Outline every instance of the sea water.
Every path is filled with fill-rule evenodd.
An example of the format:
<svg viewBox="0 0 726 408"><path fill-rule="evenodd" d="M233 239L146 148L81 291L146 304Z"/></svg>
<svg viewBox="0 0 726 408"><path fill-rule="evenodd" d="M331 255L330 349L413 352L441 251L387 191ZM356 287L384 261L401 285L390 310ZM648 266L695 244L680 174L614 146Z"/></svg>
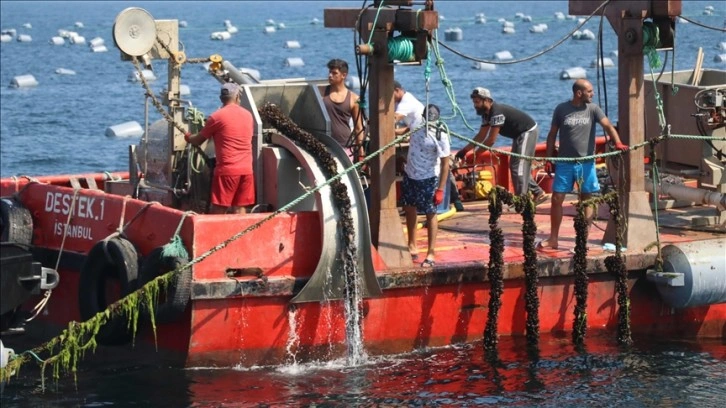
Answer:
<svg viewBox="0 0 726 408"><path fill-rule="evenodd" d="M534 360L524 353L525 345L518 339L503 338L500 342L501 362L493 365L485 359L478 343L388 357L371 357L369 363L350 368L340 361L297 365L293 371L284 367L171 369L162 367L128 366L97 367L91 354L80 365L77 383L67 377L41 391L37 373L26 369L22 378L6 385L0 400L2 407L51 407L148 406L164 407L313 406L670 406L717 407L726 399L726 346L721 342L687 342L637 338L632 349L620 349L611 338L587 338L587 350L575 350L568 339L543 335L541 356ZM119 123L144 120L144 91L140 84L126 81L134 69L130 62L121 60L110 33L117 13L129 6L146 8L156 19L176 19L188 22L179 32L188 59L220 54L237 66L259 70L264 79L290 77L327 78L326 62L332 58L345 58L356 76L353 30L323 28L323 10L328 7L359 8L363 2L1 2L0 27L32 35L33 42L9 42L0 44L0 176L58 174L126 170L128 145L139 140L105 137L105 128ZM596 41L567 41L540 57L522 63L498 66L494 71L474 70L472 62L441 48L445 72L466 122L460 116L448 124L455 132L473 137L479 124L468 95L475 85L490 88L496 100L529 112L541 125L540 139L544 140L554 105L569 98L571 82L559 80L560 70L575 66L587 67L588 77L598 89L595 70L589 64L597 58ZM576 20L555 21L553 14L558 11L567 14L567 1L483 2L436 1L436 8L444 18L440 30L460 26L464 40L446 43L464 54L490 61L498 51L510 51L517 60L546 49L575 28ZM726 68L714 59L725 33L687 24L677 25L675 70L693 69L698 47L704 47L704 68ZM453 112L437 68L432 65L427 94L425 66L395 66L395 78L420 99L441 105L443 117ZM218 83L199 65L185 65L181 81L190 87L193 105L208 114L218 107ZM608 68L595 97L615 123L617 119L617 68ZM86 45L52 45L47 42L61 29L77 31L87 38L103 37L110 52L92 53ZM717 6L713 15L703 15L704 7L714 2L683 1L683 15L712 27L723 28L726 10ZM532 15L532 23L515 22L516 34L502 35L498 17L513 21L516 12ZM14 89L7 86L15 76L33 74L39 83L37 87ZM608 22L604 22L603 55L608 58L618 42ZM223 30L227 19L240 30L227 41L210 41L210 33ZM549 28L545 34L530 34L528 26L545 22ZM264 28L268 18L286 27L265 35ZM303 58L304 66L285 67L286 58ZM153 69L164 79L166 65L155 60ZM594 17L585 27L597 34L600 21ZM150 84L156 94L166 85L162 78ZM477 13L486 13L487 24L474 24ZM57 68L73 69L77 75L56 75ZM299 41L301 48L284 48L287 41ZM160 119L152 108L151 120Z"/></svg>

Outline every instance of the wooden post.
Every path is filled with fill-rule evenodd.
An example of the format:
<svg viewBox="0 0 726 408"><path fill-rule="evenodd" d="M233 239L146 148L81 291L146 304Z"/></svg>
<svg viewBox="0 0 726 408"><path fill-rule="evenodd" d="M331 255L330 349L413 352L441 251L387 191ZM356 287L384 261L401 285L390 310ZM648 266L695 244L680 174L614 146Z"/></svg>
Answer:
<svg viewBox="0 0 726 408"><path fill-rule="evenodd" d="M418 12L414 10L384 8L379 11L373 8L362 11L358 9L325 9L324 16L325 28L357 28L365 41L373 31L372 41L374 53L370 56L369 91L371 150L375 151L391 142L395 139L394 124L393 81L394 83L393 66L389 63L387 49L389 33L394 30L407 31L430 30L438 27L438 13L434 11ZM396 201L395 158L395 149L391 148L370 161L371 175L370 218L372 242L383 260L389 268L408 267L412 265Z"/></svg>

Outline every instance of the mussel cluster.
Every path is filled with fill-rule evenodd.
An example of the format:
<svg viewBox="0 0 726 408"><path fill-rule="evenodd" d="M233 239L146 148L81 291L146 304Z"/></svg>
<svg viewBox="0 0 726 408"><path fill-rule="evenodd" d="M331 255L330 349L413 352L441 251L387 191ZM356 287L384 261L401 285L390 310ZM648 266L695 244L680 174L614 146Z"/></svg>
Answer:
<svg viewBox="0 0 726 408"><path fill-rule="evenodd" d="M615 238L616 253L606 258L604 262L609 273L617 277L616 286L616 290L618 295L617 302L619 307L618 314L618 322L617 339L619 344L624 345L631 345L632 343L630 320L630 301L628 296L627 271L622 255L623 216L621 212L617 194L613 193L612 195L606 198L610 208L610 215L615 220L616 230L617 232Z"/></svg>
<svg viewBox="0 0 726 408"><path fill-rule="evenodd" d="M589 202L579 202L577 205L577 213L574 220L574 228L576 233L575 242L575 253L573 259L573 270L575 278L575 294L576 304L574 309L573 338L573 342L578 345L583 343L587 329L587 315L586 313L588 293L587 288L588 283L587 268L587 257L586 259L589 221L585 215L585 211L588 206L593 204Z"/></svg>
<svg viewBox="0 0 726 408"><path fill-rule="evenodd" d="M337 175L338 171L336 162L325 146L311 134L298 126L281 111L277 105L271 103L267 103L259 109L259 113L265 122L292 140L299 146L315 158L319 167L327 179ZM352 302L359 298L357 287L356 271L357 253L355 238L355 230L351 210L351 204L347 187L337 178L330 183L334 204L340 213L339 226L344 246L343 260L345 281L345 300ZM352 310L357 310L359 305L349 304Z"/></svg>
<svg viewBox="0 0 726 408"><path fill-rule="evenodd" d="M535 213L535 204L531 197L527 194L516 197L515 208L521 215L523 220L522 228L524 260L525 290L525 309L527 314L526 327L526 335L528 347L537 349L539 341L539 300L537 292L538 286L537 254L535 245L536 240L537 226L534 219Z"/></svg>
<svg viewBox="0 0 726 408"><path fill-rule="evenodd" d="M510 194L503 189L497 188L490 193L489 204L489 230L490 250L488 268L488 278L490 286L490 296L488 306L488 312L484 335L484 347L486 351L491 352L496 351L498 340L497 328L498 318L498 313L501 307L501 297L503 293L504 239L504 235L502 229L498 226L498 221L502 213L503 202Z"/></svg>

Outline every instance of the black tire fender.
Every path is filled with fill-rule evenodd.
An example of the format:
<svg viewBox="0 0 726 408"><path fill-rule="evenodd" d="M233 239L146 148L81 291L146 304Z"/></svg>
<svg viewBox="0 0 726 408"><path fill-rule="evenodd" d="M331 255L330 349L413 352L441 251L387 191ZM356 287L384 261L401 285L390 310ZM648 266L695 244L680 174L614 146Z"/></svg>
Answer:
<svg viewBox="0 0 726 408"><path fill-rule="evenodd" d="M138 257L137 252L132 243L123 237L114 237L107 240L100 241L92 247L81 269L79 287L79 305L81 318L85 321L107 308L110 303L106 298L106 287L110 280L116 279L120 288L120 296L123 297L136 290L138 271ZM96 337L97 342L104 345L123 345L131 341L133 334L126 316L119 315L111 317L109 321L101 327Z"/></svg>
<svg viewBox="0 0 726 408"><path fill-rule="evenodd" d="M160 294L160 300L154 309L156 322L163 323L167 323L178 321L183 315L190 300L191 294L191 289L192 271L190 266L181 271L176 273L169 283L165 291ZM163 247L156 247L142 260L139 281L139 287L168 272L174 271L190 261L184 258L179 257L163 256Z"/></svg>
<svg viewBox="0 0 726 408"><path fill-rule="evenodd" d="M4 197L0 199L0 242L8 242L25 245L29 245L32 243L33 227L33 223L30 211L23 207L19 201L11 197Z"/></svg>

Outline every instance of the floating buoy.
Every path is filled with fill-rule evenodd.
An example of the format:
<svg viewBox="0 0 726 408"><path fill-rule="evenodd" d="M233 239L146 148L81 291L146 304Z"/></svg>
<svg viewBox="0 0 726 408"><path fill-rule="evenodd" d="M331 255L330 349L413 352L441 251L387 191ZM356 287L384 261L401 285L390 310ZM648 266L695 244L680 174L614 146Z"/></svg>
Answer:
<svg viewBox="0 0 726 408"><path fill-rule="evenodd" d="M501 61L504 60L508 60L513 59L512 53L506 50L505 51L501 51L494 54L494 58L497 60Z"/></svg>
<svg viewBox="0 0 726 408"><path fill-rule="evenodd" d="M472 68L475 69L485 71L492 71L496 69L496 65L495 64L487 63L477 61L473 63Z"/></svg>
<svg viewBox="0 0 726 408"><path fill-rule="evenodd" d="M14 77L11 81L9 86L13 88L35 87L39 84L32 74L24 74L26 75L21 75Z"/></svg>
<svg viewBox="0 0 726 408"><path fill-rule="evenodd" d="M7 34L1 34L0 37L0 42L6 43L7 42L11 42L13 37Z"/></svg>
<svg viewBox="0 0 726 408"><path fill-rule="evenodd" d="M581 67L573 67L563 70L560 74L560 80L575 79L586 79L587 76L585 68Z"/></svg>
<svg viewBox="0 0 726 408"><path fill-rule="evenodd" d="M506 21L506 20L502 23L503 27L509 27L514 28L514 23L509 21Z"/></svg>
<svg viewBox="0 0 726 408"><path fill-rule="evenodd" d="M498 21L498 23L503 24L506 22L506 19L502 18L500 18L496 21Z"/></svg>
<svg viewBox="0 0 726 408"><path fill-rule="evenodd" d="M65 43L65 39L59 36L55 36L50 39L49 44L56 45L64 45Z"/></svg>
<svg viewBox="0 0 726 408"><path fill-rule="evenodd" d="M311 20L311 24L313 25L317 25L320 22L318 18L314 18Z"/></svg>
<svg viewBox="0 0 726 408"><path fill-rule="evenodd" d="M677 16L677 20L679 24L686 24L690 22L679 16L678 18Z"/></svg>
<svg viewBox="0 0 726 408"><path fill-rule="evenodd" d="M90 47L90 51L94 53L107 52L108 50L106 46L104 45L97 45L99 46L94 46Z"/></svg>
<svg viewBox="0 0 726 408"><path fill-rule="evenodd" d="M267 34L275 33L276 31L276 30L275 26L265 26L263 30L264 33Z"/></svg>
<svg viewBox="0 0 726 408"><path fill-rule="evenodd" d="M532 33L545 33L543 32L547 31L548 27L546 24L542 23L540 24L535 25L531 27L530 27L529 31Z"/></svg>
<svg viewBox="0 0 726 408"><path fill-rule="evenodd" d="M725 51L726 51L726 42L721 42L717 48L720 50Z"/></svg>
<svg viewBox="0 0 726 408"><path fill-rule="evenodd" d="M575 20L577 17L573 15L567 15L566 18L568 20Z"/></svg>
<svg viewBox="0 0 726 408"><path fill-rule="evenodd" d="M301 47L299 42L297 41L291 40L293 41L286 41L285 48L292 49L297 49Z"/></svg>
<svg viewBox="0 0 726 408"><path fill-rule="evenodd" d="M360 80L358 76L348 76L345 82L345 86L349 89L360 89Z"/></svg>
<svg viewBox="0 0 726 408"><path fill-rule="evenodd" d="M486 22L486 18L484 13L480 13L476 14L474 19L476 24L485 24Z"/></svg>
<svg viewBox="0 0 726 408"><path fill-rule="evenodd" d="M72 70L64 68L59 68L55 70L55 73L61 75L76 75L76 72Z"/></svg>
<svg viewBox="0 0 726 408"><path fill-rule="evenodd" d="M18 34L17 33L16 29L12 28L10 29L6 29L1 31L0 34L7 35L14 37Z"/></svg>
<svg viewBox="0 0 726 408"><path fill-rule="evenodd" d="M104 45L105 43L104 39L100 37L96 37L89 41L89 47Z"/></svg>
<svg viewBox="0 0 726 408"><path fill-rule="evenodd" d="M222 31L218 32L214 32L210 35L210 39L215 40L227 40L231 38L231 33L230 33L226 31Z"/></svg>
<svg viewBox="0 0 726 408"><path fill-rule="evenodd" d="M565 15L561 12L555 12L554 15L555 20L563 20L565 19Z"/></svg>
<svg viewBox="0 0 726 408"><path fill-rule="evenodd" d="M612 51L611 50L610 55L611 57L616 58L618 57L618 51L616 50Z"/></svg>
<svg viewBox="0 0 726 408"><path fill-rule="evenodd" d="M461 28L455 27L457 28L452 28L445 30L445 40L448 41L462 41L463 39L463 32Z"/></svg>
<svg viewBox="0 0 726 408"><path fill-rule="evenodd" d="M705 10L714 11L715 11L715 8L713 6L709 5L705 7Z"/></svg>
<svg viewBox="0 0 726 408"><path fill-rule="evenodd" d="M86 43L86 41L85 37L78 35L74 35L76 36L71 36L69 40L71 44L81 45Z"/></svg>
<svg viewBox="0 0 726 408"><path fill-rule="evenodd" d="M143 129L139 123L135 121L126 122L111 126L106 129L105 134L108 137L138 137L142 136L144 132Z"/></svg>
<svg viewBox="0 0 726 408"><path fill-rule="evenodd" d="M70 39L72 37L79 36L79 33L78 33L74 31L59 30L59 35L60 35L65 38L69 38Z"/></svg>
<svg viewBox="0 0 726 408"><path fill-rule="evenodd" d="M585 22L587 20L584 18L578 18L578 24L581 24Z"/></svg>
<svg viewBox="0 0 726 408"><path fill-rule="evenodd" d="M726 62L726 54L717 54L716 56L715 54L713 61L716 62Z"/></svg>
<svg viewBox="0 0 726 408"><path fill-rule="evenodd" d="M521 12L517 12L514 17L517 19L522 19L524 16L525 15Z"/></svg>
<svg viewBox="0 0 726 408"><path fill-rule="evenodd" d="M83 28L84 26L84 24L82 22L78 21L74 23L74 26L78 28Z"/></svg>
<svg viewBox="0 0 726 408"><path fill-rule="evenodd" d="M590 67L593 68L601 66L606 67L614 67L614 63L612 59L606 57L606 58L594 60L591 62Z"/></svg>
<svg viewBox="0 0 726 408"><path fill-rule="evenodd" d="M272 26L276 25L276 22L272 19L267 19L265 22L266 25L272 25Z"/></svg>
<svg viewBox="0 0 726 408"><path fill-rule="evenodd" d="M502 30L502 33L507 34L513 34L515 33L515 29L512 27L505 26Z"/></svg>
<svg viewBox="0 0 726 408"><path fill-rule="evenodd" d="M21 34L17 36L17 41L20 42L30 42L32 41L32 37L29 35L25 34Z"/></svg>
<svg viewBox="0 0 726 408"><path fill-rule="evenodd" d="M532 22L532 17L530 15L526 15L522 17L522 22Z"/></svg>
<svg viewBox="0 0 726 408"><path fill-rule="evenodd" d="M301 67L305 65L303 59L298 57L288 57L285 62L285 66L292 67Z"/></svg>
<svg viewBox="0 0 726 408"><path fill-rule="evenodd" d="M179 27L183 28L187 27L188 24L186 20L181 20L180 22L179 20L179 24L178 22Z"/></svg>
<svg viewBox="0 0 726 408"><path fill-rule="evenodd" d="M596 37L594 33L591 31L586 29L582 31L577 30L572 34L572 38L575 40L594 40Z"/></svg>
<svg viewBox="0 0 726 408"><path fill-rule="evenodd" d="M285 24L281 22L282 23L278 23L277 28L280 29L285 29L286 27L286 25Z"/></svg>
<svg viewBox="0 0 726 408"><path fill-rule="evenodd" d="M24 22L23 27L27 29L32 29L32 24L30 23L25 23Z"/></svg>
<svg viewBox="0 0 726 408"><path fill-rule="evenodd" d="M709 16L713 14L713 11L707 8L703 10L703 15L705 15Z"/></svg>
<svg viewBox="0 0 726 408"><path fill-rule="evenodd" d="M146 81L154 81L157 79L153 71L147 69L143 69L142 72L143 76ZM131 82L139 82L140 80L140 76L138 71L133 71L128 77L128 81Z"/></svg>
<svg viewBox="0 0 726 408"><path fill-rule="evenodd" d="M238 28L235 26L229 26L225 29L231 34L234 34L238 32Z"/></svg>

